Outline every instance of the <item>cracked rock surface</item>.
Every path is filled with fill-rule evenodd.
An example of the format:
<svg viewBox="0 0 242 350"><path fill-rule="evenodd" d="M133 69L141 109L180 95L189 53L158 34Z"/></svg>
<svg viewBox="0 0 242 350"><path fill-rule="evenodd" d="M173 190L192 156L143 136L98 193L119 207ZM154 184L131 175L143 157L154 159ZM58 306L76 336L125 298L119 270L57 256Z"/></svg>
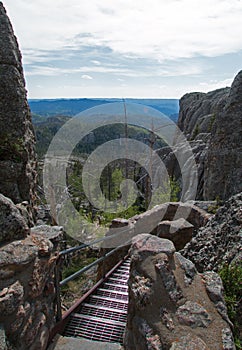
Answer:
<svg viewBox="0 0 242 350"><path fill-rule="evenodd" d="M172 350L235 350L228 317L222 294L221 280L215 272L209 275L203 275L198 273L193 263L176 252L172 242L146 233L134 236L130 250L131 260L131 269L129 281L129 299L128 320L124 340L124 348L128 350L144 350L149 349Z"/></svg>

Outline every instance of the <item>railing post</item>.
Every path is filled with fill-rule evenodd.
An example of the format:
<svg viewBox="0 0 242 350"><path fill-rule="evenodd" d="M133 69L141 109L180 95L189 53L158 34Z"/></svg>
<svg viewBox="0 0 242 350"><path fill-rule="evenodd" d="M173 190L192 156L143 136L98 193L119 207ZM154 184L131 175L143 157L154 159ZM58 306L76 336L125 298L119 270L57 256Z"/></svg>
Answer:
<svg viewBox="0 0 242 350"><path fill-rule="evenodd" d="M105 267L104 265L106 253L103 255L104 259L101 263L103 265L101 266L102 272L102 279L104 279L106 274Z"/></svg>
<svg viewBox="0 0 242 350"><path fill-rule="evenodd" d="M60 282L60 273L61 257L59 257L56 264L55 269L55 281L56 299L56 322L58 322L62 320L61 300Z"/></svg>

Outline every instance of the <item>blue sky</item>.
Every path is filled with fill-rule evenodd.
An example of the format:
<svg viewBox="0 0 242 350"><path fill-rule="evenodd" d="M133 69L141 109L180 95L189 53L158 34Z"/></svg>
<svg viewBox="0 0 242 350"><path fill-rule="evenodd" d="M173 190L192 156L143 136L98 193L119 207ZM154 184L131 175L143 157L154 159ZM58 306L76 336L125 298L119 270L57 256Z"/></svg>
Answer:
<svg viewBox="0 0 242 350"><path fill-rule="evenodd" d="M201 1L189 0L84 0L2 0L11 20L22 51L25 75L29 98L96 97L179 98L185 93L195 91L208 91L230 85L235 75L242 67L242 0L205 0Z"/></svg>

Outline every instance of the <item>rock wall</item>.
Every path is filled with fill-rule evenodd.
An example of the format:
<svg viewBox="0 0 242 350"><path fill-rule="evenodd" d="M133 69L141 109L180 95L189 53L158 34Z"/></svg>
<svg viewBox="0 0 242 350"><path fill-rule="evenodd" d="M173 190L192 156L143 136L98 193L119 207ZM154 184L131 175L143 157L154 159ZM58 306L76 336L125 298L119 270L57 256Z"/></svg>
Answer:
<svg viewBox="0 0 242 350"><path fill-rule="evenodd" d="M230 89L224 108L218 111L215 115L215 121L214 126L211 131L211 138L207 154L204 175L204 198L207 199L214 198L218 196L222 199L227 199L233 195L242 191L242 183L241 179L242 175L242 147L241 143L242 125L242 71L240 71L235 78Z"/></svg>
<svg viewBox="0 0 242 350"><path fill-rule="evenodd" d="M200 228L197 233L181 252L184 256L192 261L200 272L211 270L217 271L219 267L220 267L226 263L229 264L233 262L242 260L242 252L241 248L242 244L242 237L241 233L242 221L242 192L236 195L231 197L216 213L207 223L205 226Z"/></svg>
<svg viewBox="0 0 242 350"><path fill-rule="evenodd" d="M0 195L0 305L0 350L45 350L50 330L55 323L55 270L59 247L60 242L63 238L63 233L61 228L46 226L35 227L30 230L24 218L21 214L19 210L10 199Z"/></svg>
<svg viewBox="0 0 242 350"><path fill-rule="evenodd" d="M36 160L34 148L35 139L30 112L26 97L25 83L21 60L21 55L16 38L14 35L12 27L2 3L0 1L0 192L10 198L16 203L27 201L31 204L35 201L36 165Z"/></svg>
<svg viewBox="0 0 242 350"><path fill-rule="evenodd" d="M131 259L131 270L129 282L129 297L128 320L124 340L124 348L128 350L144 350L148 349L167 350L212 350L234 350L235 348L226 309L222 294L223 288L220 277L214 272L199 274L193 264L176 252L174 246L171 241L146 234L141 234L134 238L130 249Z"/></svg>
<svg viewBox="0 0 242 350"><path fill-rule="evenodd" d="M2 3L0 1L0 350L46 350L49 333L55 322L55 304L56 300L55 285L55 269L58 256L59 244L63 237L62 228L46 226L30 228L33 224L33 205L35 201L36 167L36 161L34 148L35 138L31 121L30 111L27 103L25 85L21 60L21 56L12 27Z"/></svg>
<svg viewBox="0 0 242 350"><path fill-rule="evenodd" d="M214 200L218 197L223 200L227 200L230 196L242 191L241 175L242 161L240 156L242 151L241 144L242 120L242 97L241 93L242 87L242 71L240 71L235 78L231 88L226 88L213 91L206 94L197 92L184 95L180 101L180 109L178 123L179 128L183 132L190 144L197 164L198 180L197 199L202 200ZM182 186L181 171L175 157L176 149L172 152L170 148L168 147L158 151L165 164L170 176L174 177ZM186 152L186 146L179 144L175 147L182 149Z"/></svg>

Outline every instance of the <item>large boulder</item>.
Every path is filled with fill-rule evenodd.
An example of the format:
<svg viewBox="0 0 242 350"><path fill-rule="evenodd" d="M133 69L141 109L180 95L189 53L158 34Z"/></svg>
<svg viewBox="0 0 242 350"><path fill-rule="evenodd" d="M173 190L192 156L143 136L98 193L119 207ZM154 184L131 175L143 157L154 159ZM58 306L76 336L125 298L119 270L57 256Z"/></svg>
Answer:
<svg viewBox="0 0 242 350"><path fill-rule="evenodd" d="M161 238L165 238L170 240L174 243L176 250L180 250L192 239L194 226L183 218L182 218L172 221L167 220L159 222L161 223L157 225L157 236Z"/></svg>
<svg viewBox="0 0 242 350"><path fill-rule="evenodd" d="M114 254L108 257L105 261L100 263L98 270L98 278L100 278L125 256L127 254L133 237L139 234L148 232L154 235L167 238L173 241L177 249L182 249L186 243L190 241L194 232L196 232L200 227L205 225L211 215L202 209L189 202L185 203L179 202L169 202L157 206L139 215L136 215L128 220L124 219L113 219L110 229L106 234L106 239L102 244L101 255L103 255L115 247L121 247Z"/></svg>
<svg viewBox="0 0 242 350"><path fill-rule="evenodd" d="M26 222L24 218L21 214L19 210L10 199L0 194L0 245L7 242L19 239L25 238L29 232L29 229Z"/></svg>
<svg viewBox="0 0 242 350"><path fill-rule="evenodd" d="M133 238L132 245L130 250L131 258L131 269L129 281L129 304L127 325L124 340L124 348L130 350L144 350L148 349L173 350L186 349L195 350L234 350L235 348L225 305L222 293L223 289L221 278L215 273L200 275L191 261L184 258L181 254L177 253L171 241L147 234L142 234Z"/></svg>
<svg viewBox="0 0 242 350"><path fill-rule="evenodd" d="M25 84L21 60L21 54L10 22L2 3L0 1L0 192L12 199L14 203L19 203L27 200L31 205L35 199L36 169L36 158L34 148L35 138L31 118L30 110L27 102Z"/></svg>

